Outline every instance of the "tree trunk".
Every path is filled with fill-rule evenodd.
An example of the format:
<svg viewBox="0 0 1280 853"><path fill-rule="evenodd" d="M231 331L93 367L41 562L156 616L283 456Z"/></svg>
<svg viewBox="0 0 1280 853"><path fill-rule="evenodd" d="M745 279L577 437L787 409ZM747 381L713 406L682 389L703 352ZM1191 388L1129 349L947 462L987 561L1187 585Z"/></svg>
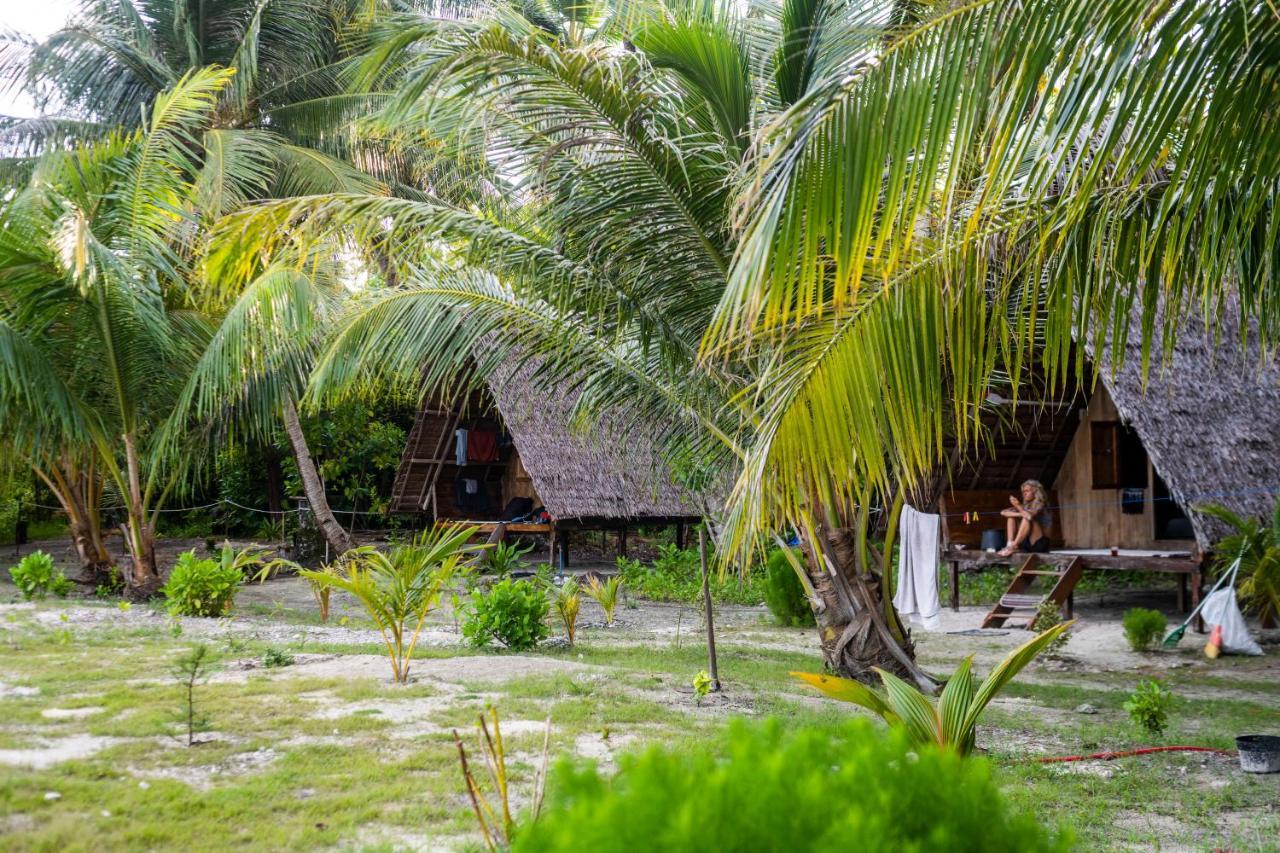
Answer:
<svg viewBox="0 0 1280 853"><path fill-rule="evenodd" d="M47 466L47 471L33 464L33 470L58 501L67 517L73 543L82 571L79 582L96 585L108 581L113 562L102 535L99 507L101 483L92 460L82 465L65 452Z"/></svg>
<svg viewBox="0 0 1280 853"><path fill-rule="evenodd" d="M286 400L283 407L286 431L292 446L307 500L323 535L335 557L351 549L353 543L346 531L336 519L329 506L321 480L311 455L295 406L290 400Z"/></svg>
<svg viewBox="0 0 1280 853"><path fill-rule="evenodd" d="M284 490L283 486L284 478L279 451L273 444L264 449L264 459L266 483L266 496L267 506L273 520L277 520L282 516L284 501Z"/></svg>
<svg viewBox="0 0 1280 853"><path fill-rule="evenodd" d="M126 453L128 490L125 496L127 516L126 522L121 528L130 558L130 564L124 573L126 597L132 600L145 600L155 596L162 585L155 558L155 529L149 521L143 502L140 469L134 437L126 433L123 437Z"/></svg>
<svg viewBox="0 0 1280 853"><path fill-rule="evenodd" d="M930 693L937 690L939 683L916 665L914 646L891 603L883 599L885 588L879 572L863 556L854 529L819 523L814 530L814 541L805 541L806 571L814 592L814 610L824 657L828 670L835 674L878 687L881 681L875 669L883 669Z"/></svg>

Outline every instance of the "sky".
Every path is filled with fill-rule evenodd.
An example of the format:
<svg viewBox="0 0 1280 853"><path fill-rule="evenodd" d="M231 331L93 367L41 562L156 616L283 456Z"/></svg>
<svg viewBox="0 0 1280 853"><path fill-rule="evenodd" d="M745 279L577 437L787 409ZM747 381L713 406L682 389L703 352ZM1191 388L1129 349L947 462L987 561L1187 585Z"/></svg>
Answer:
<svg viewBox="0 0 1280 853"><path fill-rule="evenodd" d="M0 31L16 31L28 36L43 38L60 28L69 16L75 0L0 0ZM21 93L0 90L0 115L33 116L37 114L34 105Z"/></svg>

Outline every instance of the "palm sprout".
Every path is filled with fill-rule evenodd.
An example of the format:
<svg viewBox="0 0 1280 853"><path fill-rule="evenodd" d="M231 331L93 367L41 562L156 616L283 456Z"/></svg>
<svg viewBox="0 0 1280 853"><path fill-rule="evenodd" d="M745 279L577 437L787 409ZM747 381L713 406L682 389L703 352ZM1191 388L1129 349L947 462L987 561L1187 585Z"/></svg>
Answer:
<svg viewBox="0 0 1280 853"><path fill-rule="evenodd" d="M367 546L346 553L341 562L341 572L304 570L299 573L316 586L342 590L358 599L380 631L389 657L395 682L407 683L413 653L427 616L438 605L442 595L464 566L464 561L481 547L468 544L477 529L463 525L438 525L421 533L410 544L394 546L388 554Z"/></svg>
<svg viewBox="0 0 1280 853"><path fill-rule="evenodd" d="M604 613L606 626L612 626L623 581L622 575L618 574L602 579L596 575L589 576L585 590L587 595L600 605Z"/></svg>

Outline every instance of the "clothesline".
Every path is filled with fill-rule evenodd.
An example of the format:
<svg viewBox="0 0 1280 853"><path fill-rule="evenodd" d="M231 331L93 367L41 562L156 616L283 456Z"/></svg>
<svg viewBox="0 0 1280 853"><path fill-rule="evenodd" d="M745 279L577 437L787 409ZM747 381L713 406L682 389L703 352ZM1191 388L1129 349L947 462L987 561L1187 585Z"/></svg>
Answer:
<svg viewBox="0 0 1280 853"><path fill-rule="evenodd" d="M1198 501L1237 497L1247 497L1263 495L1280 495L1280 487L1226 492L1193 494L1182 497L1183 501ZM1111 505L1115 503L1114 499L1058 504L1044 507L1045 510L1073 509L1094 506ZM988 516L999 516L1004 509L988 510L950 511L939 514L949 518ZM1179 499L1171 496L1151 497L1151 502L1178 502ZM1148 499L1144 496L1143 501Z"/></svg>

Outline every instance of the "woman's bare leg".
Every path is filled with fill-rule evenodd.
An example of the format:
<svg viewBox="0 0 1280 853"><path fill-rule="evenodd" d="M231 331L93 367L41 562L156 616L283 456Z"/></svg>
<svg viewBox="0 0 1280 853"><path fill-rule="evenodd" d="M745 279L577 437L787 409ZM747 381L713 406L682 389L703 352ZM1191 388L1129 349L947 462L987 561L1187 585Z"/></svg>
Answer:
<svg viewBox="0 0 1280 853"><path fill-rule="evenodd" d="M1007 544L999 553L1004 556L1009 556L1015 552L1026 539L1031 529L1031 523L1026 519L1020 519L1009 518L1007 525Z"/></svg>

